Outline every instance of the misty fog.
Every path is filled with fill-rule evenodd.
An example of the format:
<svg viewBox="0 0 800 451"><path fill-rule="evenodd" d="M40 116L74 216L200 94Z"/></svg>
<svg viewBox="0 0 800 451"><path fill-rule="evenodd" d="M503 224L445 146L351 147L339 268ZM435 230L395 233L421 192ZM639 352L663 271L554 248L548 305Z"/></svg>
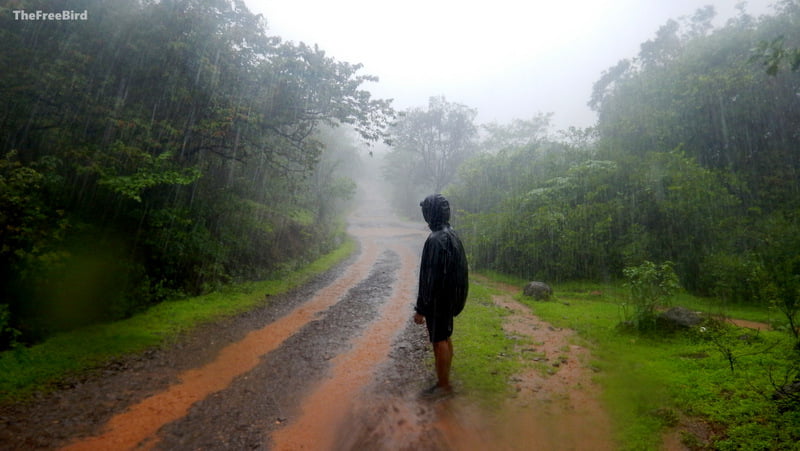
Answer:
<svg viewBox="0 0 800 451"><path fill-rule="evenodd" d="M248 0L247 4L255 12L264 14L271 32L288 40L317 44L338 58L364 65L366 72L378 76L381 81L368 87L378 97L394 99L394 107L401 109L425 105L430 96L442 96L477 109L479 122L507 123L515 119L528 119L539 113L555 113L553 120L556 129L593 126L596 116L586 105L594 83L602 72L622 59L635 56L641 43L653 38L657 29L668 20L690 16L705 5L713 5L717 13L713 23L719 26L739 14L736 0L709 1L691 0L643 2L634 0L597 1L519 2L512 0L472 4L454 1L433 2L413 1L395 5L350 1L321 4L313 0L285 1ZM746 12L756 17L771 11L774 0L750 0L745 3Z"/></svg>

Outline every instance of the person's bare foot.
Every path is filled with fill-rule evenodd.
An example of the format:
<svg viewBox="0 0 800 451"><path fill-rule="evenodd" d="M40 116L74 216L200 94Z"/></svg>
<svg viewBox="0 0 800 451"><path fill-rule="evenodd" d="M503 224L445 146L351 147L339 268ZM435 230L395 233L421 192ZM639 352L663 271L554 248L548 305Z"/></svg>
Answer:
<svg viewBox="0 0 800 451"><path fill-rule="evenodd" d="M420 397L427 399L437 399L449 396L453 394L452 386L449 385L445 386L441 386L438 384L422 391Z"/></svg>

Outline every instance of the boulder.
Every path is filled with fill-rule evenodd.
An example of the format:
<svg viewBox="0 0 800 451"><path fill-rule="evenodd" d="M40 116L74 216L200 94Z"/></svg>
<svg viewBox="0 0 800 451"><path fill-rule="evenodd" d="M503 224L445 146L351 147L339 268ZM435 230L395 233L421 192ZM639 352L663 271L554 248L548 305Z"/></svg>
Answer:
<svg viewBox="0 0 800 451"><path fill-rule="evenodd" d="M658 315L658 319L659 323L668 328L681 329L685 329L690 328L699 324L702 322L702 318L695 312L683 307L674 307Z"/></svg>
<svg viewBox="0 0 800 451"><path fill-rule="evenodd" d="M541 301L548 300L553 293L552 288L545 283L536 281L532 281L527 284L524 288L523 293L526 296L532 297L536 300Z"/></svg>

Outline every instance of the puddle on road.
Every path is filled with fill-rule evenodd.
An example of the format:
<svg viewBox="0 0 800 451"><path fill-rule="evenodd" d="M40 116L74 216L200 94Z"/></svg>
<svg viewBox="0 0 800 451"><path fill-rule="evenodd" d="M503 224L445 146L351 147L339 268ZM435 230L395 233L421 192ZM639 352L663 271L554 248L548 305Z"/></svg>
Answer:
<svg viewBox="0 0 800 451"><path fill-rule="evenodd" d="M472 451L494 449L496 444L486 432L486 420L477 409L466 404L466 399L456 396L435 401L429 401L410 397L404 398L388 395L361 399L354 404L349 422L340 426L333 446L326 449L345 450L407 450L424 451L455 450Z"/></svg>

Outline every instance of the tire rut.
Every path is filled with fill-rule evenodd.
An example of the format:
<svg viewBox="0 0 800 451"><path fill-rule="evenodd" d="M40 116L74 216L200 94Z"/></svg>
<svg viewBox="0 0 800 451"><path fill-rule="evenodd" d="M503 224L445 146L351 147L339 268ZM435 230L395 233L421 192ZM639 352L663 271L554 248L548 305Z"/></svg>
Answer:
<svg viewBox="0 0 800 451"><path fill-rule="evenodd" d="M346 269L343 275L315 294L313 298L303 303L290 312L264 327L250 332L241 340L233 343L221 350L214 360L203 366L188 370L179 375L180 382L135 404L122 413L113 416L103 428L101 435L75 442L64 448L74 450L105 448L126 449L141 446L150 447L159 440L154 436L161 427L186 415L193 404L228 386L234 378L251 370L258 365L261 356L273 351L316 315L332 306L356 283L365 277L376 262L378 249L373 243L362 243L362 252L354 263ZM209 341L214 337L204 337Z"/></svg>
<svg viewBox="0 0 800 451"><path fill-rule="evenodd" d="M206 364L211 361L227 346L243 339L250 331L262 328L287 314L313 297L315 293L325 288L341 277L360 255L356 253L330 270L313 278L309 282L286 293L274 296L265 292L265 304L251 311L216 322L203 325L163 346L114 360L79 376L66 378L53 392L35 394L33 398L24 402L0 405L0 444L6 449L56 449L80 438L98 435L105 424L114 416L179 382L179 375L186 371Z"/></svg>
<svg viewBox="0 0 800 451"><path fill-rule="evenodd" d="M159 433L160 441L155 448L164 449L262 449L267 448L266 435L298 416L298 406L313 385L330 376L331 359L351 348L353 337L360 335L370 322L374 320L391 293L391 289L400 259L394 252L386 251L374 266L368 277L347 292L342 299L285 341L279 348L262 358L262 362L251 371L238 377L227 387L194 404L186 416L164 427Z"/></svg>

